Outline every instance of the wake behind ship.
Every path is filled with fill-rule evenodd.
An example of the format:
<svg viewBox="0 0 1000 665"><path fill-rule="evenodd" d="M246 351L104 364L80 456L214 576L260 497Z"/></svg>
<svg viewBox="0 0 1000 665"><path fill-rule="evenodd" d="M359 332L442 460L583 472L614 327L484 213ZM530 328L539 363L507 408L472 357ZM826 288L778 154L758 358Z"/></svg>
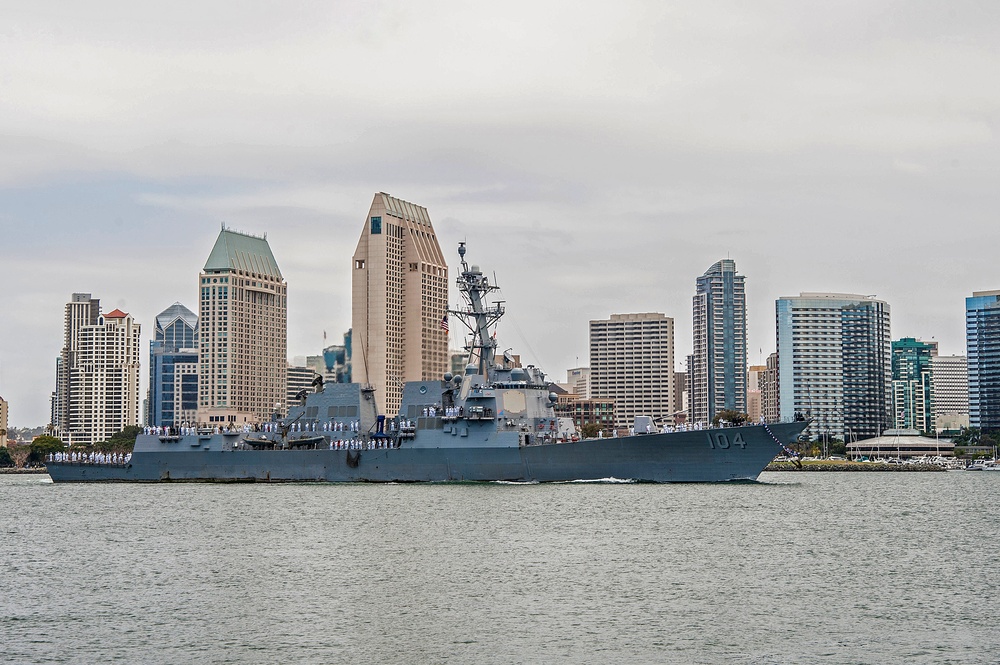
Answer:
<svg viewBox="0 0 1000 665"><path fill-rule="evenodd" d="M316 391L307 395L285 420L224 431L216 428L174 428L138 435L131 458L102 463L69 459L64 453L46 464L53 481L157 482L166 481L253 482L417 482L484 481L546 482L619 478L648 482L714 482L756 479L765 466L805 429L805 421L709 429L659 427L646 417L637 418L628 436L581 439L571 419L555 416L556 395L549 392L545 376L536 366L518 367L508 353L498 359L494 329L505 312L500 303L487 304L487 294L497 289L477 266L466 264L464 243L459 244L462 271L457 282L466 307L448 312L469 327L468 360L464 375L445 374L440 381L408 382L404 387L400 412L391 417L379 414L373 389L357 384L316 384Z"/></svg>

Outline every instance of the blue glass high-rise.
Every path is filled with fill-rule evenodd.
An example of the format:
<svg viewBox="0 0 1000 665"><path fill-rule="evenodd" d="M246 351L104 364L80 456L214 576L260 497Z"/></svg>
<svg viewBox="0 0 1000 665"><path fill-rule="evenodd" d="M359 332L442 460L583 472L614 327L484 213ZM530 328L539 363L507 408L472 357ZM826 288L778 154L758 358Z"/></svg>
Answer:
<svg viewBox="0 0 1000 665"><path fill-rule="evenodd" d="M154 426L177 426L194 419L198 406L198 317L181 303L175 303L156 317L154 339L150 345L150 376L147 423Z"/></svg>
<svg viewBox="0 0 1000 665"><path fill-rule="evenodd" d="M1000 429L1000 290L973 292L973 297L966 298L966 326L969 405L969 417L970 427L979 428L984 431L994 431Z"/></svg>

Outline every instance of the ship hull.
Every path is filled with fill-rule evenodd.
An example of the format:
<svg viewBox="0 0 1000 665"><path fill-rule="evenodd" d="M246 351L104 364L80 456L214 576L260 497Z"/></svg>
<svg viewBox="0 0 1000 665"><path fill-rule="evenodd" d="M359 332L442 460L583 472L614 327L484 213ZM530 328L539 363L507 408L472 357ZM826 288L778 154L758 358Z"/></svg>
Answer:
<svg viewBox="0 0 1000 665"><path fill-rule="evenodd" d="M656 434L543 445L499 447L477 445L429 447L425 446L353 451L337 450L258 450L222 449L214 444L222 435L216 435L197 450L178 444L138 446L128 465L105 465L58 462L49 464L49 474L55 482L444 482L455 481L561 482L578 480L629 479L641 482L715 482L755 480L774 456L782 452L781 444L794 439L804 426L804 422L771 425Z"/></svg>

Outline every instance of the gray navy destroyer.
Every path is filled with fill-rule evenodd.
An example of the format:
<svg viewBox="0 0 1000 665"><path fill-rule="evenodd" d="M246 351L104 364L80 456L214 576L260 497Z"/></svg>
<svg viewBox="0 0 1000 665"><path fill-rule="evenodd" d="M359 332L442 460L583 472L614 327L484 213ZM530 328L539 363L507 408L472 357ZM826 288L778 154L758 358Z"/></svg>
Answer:
<svg viewBox="0 0 1000 665"><path fill-rule="evenodd" d="M501 302L487 303L487 296L496 288L477 266L466 263L464 242L459 245L462 271L457 281L466 306L448 312L469 327L468 364L463 375L444 374L442 380L409 382L404 385L400 413L389 417L379 414L373 389L364 385L315 382L315 392L304 394L286 418L260 426L231 429L201 428L171 428L138 435L131 457L116 457L113 464L63 458L46 464L53 481L140 482L183 481L234 482L419 482L486 481L545 482L616 479L646 482L711 482L756 480L762 470L808 423L795 422L703 429L691 427L657 428L649 417L638 417L626 436L581 438L571 419L555 416L556 394L550 393L543 373L535 366L519 367L507 352L498 357L494 329L504 312Z"/></svg>

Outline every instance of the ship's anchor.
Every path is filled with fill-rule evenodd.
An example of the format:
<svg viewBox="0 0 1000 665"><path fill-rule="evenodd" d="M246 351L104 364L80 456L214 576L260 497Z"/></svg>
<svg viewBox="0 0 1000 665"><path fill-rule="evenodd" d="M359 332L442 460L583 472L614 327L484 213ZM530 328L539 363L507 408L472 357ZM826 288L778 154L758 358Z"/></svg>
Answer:
<svg viewBox="0 0 1000 665"><path fill-rule="evenodd" d="M361 456L361 451L354 451L348 450L346 454L346 463L348 467L353 468L357 468L359 464Z"/></svg>

